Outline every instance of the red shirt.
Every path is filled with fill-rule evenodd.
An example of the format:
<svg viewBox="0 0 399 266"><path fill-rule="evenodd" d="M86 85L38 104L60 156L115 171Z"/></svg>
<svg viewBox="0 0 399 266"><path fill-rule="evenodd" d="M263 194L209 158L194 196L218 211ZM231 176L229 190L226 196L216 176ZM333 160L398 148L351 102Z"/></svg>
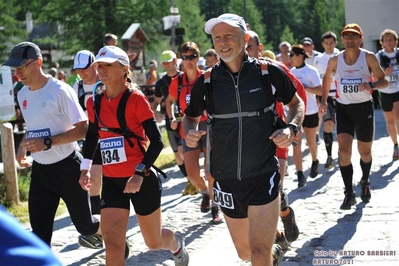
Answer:
<svg viewBox="0 0 399 266"><path fill-rule="evenodd" d="M169 93L173 98L178 100L179 102L180 107L181 109L181 113L184 114L184 112L188 105L190 101L192 88L198 78L202 73L202 71L198 69L197 70L197 76L196 80L192 82L188 82L187 75L184 71L182 78L182 82L183 82L180 94L179 99L177 99L178 97L178 86L179 88L178 80L178 76L174 77L171 81L170 85L169 86ZM200 119L200 121L204 121L208 120L206 115L202 115ZM181 125L179 131L182 138L184 138L184 134L183 133Z"/></svg>
<svg viewBox="0 0 399 266"><path fill-rule="evenodd" d="M111 132L99 130L100 141L109 138L122 137L126 156L126 161L122 162L116 162L108 164L104 163L104 154L102 151L103 163L103 174L108 177L120 178L125 177L129 177L134 174L136 165L140 163L144 156L138 145L146 147L146 135L141 123L154 117L154 116L147 98L140 90L135 89L130 96L126 105L126 112L125 114L127 126L131 132L145 139L139 143L137 139L131 138L134 145L132 149L127 141L121 135ZM98 127L116 128L120 128L116 114L119 102L123 94L123 92L117 97L107 101L105 89L105 95L102 97L99 117L104 124L103 126L99 120ZM91 96L87 102L87 109L90 122L94 122L93 98Z"/></svg>

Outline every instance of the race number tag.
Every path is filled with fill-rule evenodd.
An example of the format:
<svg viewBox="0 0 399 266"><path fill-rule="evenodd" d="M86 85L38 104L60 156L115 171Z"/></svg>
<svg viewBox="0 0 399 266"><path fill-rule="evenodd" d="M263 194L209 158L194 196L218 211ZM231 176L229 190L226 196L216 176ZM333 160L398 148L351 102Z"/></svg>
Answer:
<svg viewBox="0 0 399 266"><path fill-rule="evenodd" d="M42 138L51 137L51 133L49 128L43 128L45 129L30 130L26 132L26 139L37 138Z"/></svg>
<svg viewBox="0 0 399 266"><path fill-rule="evenodd" d="M124 141L123 137L116 137L112 138L100 139L100 146L103 165L118 164L126 161L126 155L124 145Z"/></svg>
<svg viewBox="0 0 399 266"><path fill-rule="evenodd" d="M341 78L340 83L340 84L342 88L342 92L346 94L347 93L351 94L352 93L358 93L359 91L359 86L362 82L362 78Z"/></svg>
<svg viewBox="0 0 399 266"><path fill-rule="evenodd" d="M234 209L234 204L233 197L232 193L227 193L220 190L220 187L219 189L214 187L213 189L214 203L222 207L229 209Z"/></svg>
<svg viewBox="0 0 399 266"><path fill-rule="evenodd" d="M393 71L391 75L389 75L389 83L397 83L399 80L399 66L395 66L393 69Z"/></svg>

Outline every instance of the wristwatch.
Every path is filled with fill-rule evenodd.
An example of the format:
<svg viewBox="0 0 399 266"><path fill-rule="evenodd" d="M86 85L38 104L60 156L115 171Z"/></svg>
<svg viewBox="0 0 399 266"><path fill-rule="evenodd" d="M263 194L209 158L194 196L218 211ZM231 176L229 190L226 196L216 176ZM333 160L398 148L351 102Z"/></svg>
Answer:
<svg viewBox="0 0 399 266"><path fill-rule="evenodd" d="M52 140L49 138L45 138L44 140L44 144L45 144L47 148L44 150L49 150L52 146Z"/></svg>
<svg viewBox="0 0 399 266"><path fill-rule="evenodd" d="M299 133L299 129L298 126L294 123L290 123L286 126L292 128L295 138Z"/></svg>
<svg viewBox="0 0 399 266"><path fill-rule="evenodd" d="M146 165L141 163L137 165L136 164L135 173L137 175L139 175L144 177L147 171L146 166Z"/></svg>

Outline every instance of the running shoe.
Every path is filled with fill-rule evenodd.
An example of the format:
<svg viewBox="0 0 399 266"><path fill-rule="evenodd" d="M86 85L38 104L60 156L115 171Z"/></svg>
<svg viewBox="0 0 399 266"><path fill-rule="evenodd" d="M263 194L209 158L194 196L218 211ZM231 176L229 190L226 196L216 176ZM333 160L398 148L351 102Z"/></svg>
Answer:
<svg viewBox="0 0 399 266"><path fill-rule="evenodd" d="M299 234L299 230L295 220L295 214L292 208L290 207L288 207L290 211L289 215L285 217L281 217L282 223L283 221L285 237L289 242L293 242L294 241L298 238Z"/></svg>
<svg viewBox="0 0 399 266"><path fill-rule="evenodd" d="M175 266L187 266L189 262L189 255L186 249L185 245L184 236L179 232L175 232L175 237L177 240L177 241L181 243L181 248L179 252L175 255L173 255Z"/></svg>
<svg viewBox="0 0 399 266"><path fill-rule="evenodd" d="M103 240L101 235L99 234L92 234L94 235L83 236L85 235L80 235L78 239L78 244L83 247L95 249L99 249L103 248Z"/></svg>
<svg viewBox="0 0 399 266"><path fill-rule="evenodd" d="M319 169L319 160L315 160L317 161L313 161L311 166L311 170L309 176L312 178L318 177L317 176L319 172L318 167Z"/></svg>
<svg viewBox="0 0 399 266"><path fill-rule="evenodd" d="M394 146L393 157L393 161L397 161L399 158L399 148L398 146Z"/></svg>
<svg viewBox="0 0 399 266"><path fill-rule="evenodd" d="M219 216L219 207L217 206L211 208L212 219L212 223L216 225L222 223L223 223L223 219Z"/></svg>
<svg viewBox="0 0 399 266"><path fill-rule="evenodd" d="M201 205L200 209L202 213L207 213L210 209L210 198L209 194L203 194Z"/></svg>
<svg viewBox="0 0 399 266"><path fill-rule="evenodd" d="M190 181L188 181L186 187L182 192L182 194L183 196L188 195L195 195L199 193L199 189L197 188L193 185L192 185Z"/></svg>
<svg viewBox="0 0 399 266"><path fill-rule="evenodd" d="M303 172L299 173L297 173L298 177L298 188L306 185L307 183L307 179L303 174Z"/></svg>
<svg viewBox="0 0 399 266"><path fill-rule="evenodd" d="M344 192L345 196L344 200L340 207L340 209L344 210L348 210L352 208L350 207L356 204L355 192Z"/></svg>
<svg viewBox="0 0 399 266"><path fill-rule="evenodd" d="M276 235L275 241L274 243L279 245L282 249L284 251L288 249L289 245L289 244L283 233L281 231L281 235L279 238L277 234Z"/></svg>
<svg viewBox="0 0 399 266"><path fill-rule="evenodd" d="M333 168L333 160L331 156L329 156L326 161L324 168L330 169Z"/></svg>
<svg viewBox="0 0 399 266"><path fill-rule="evenodd" d="M273 244L272 250L273 262L273 266L279 266L283 258L283 251L280 245L276 244Z"/></svg>
<svg viewBox="0 0 399 266"><path fill-rule="evenodd" d="M369 202L371 197L370 186L370 181L368 180L360 180L361 190L361 200L364 202Z"/></svg>

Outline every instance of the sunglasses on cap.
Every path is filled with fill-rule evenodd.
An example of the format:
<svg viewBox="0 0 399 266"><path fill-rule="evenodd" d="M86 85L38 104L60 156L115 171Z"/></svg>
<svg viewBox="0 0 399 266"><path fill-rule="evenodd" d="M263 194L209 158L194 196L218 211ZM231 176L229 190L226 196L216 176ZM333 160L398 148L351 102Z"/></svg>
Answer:
<svg viewBox="0 0 399 266"><path fill-rule="evenodd" d="M193 54L191 55L182 55L181 58L183 61L190 60L190 61L195 59L197 58L197 54Z"/></svg>

